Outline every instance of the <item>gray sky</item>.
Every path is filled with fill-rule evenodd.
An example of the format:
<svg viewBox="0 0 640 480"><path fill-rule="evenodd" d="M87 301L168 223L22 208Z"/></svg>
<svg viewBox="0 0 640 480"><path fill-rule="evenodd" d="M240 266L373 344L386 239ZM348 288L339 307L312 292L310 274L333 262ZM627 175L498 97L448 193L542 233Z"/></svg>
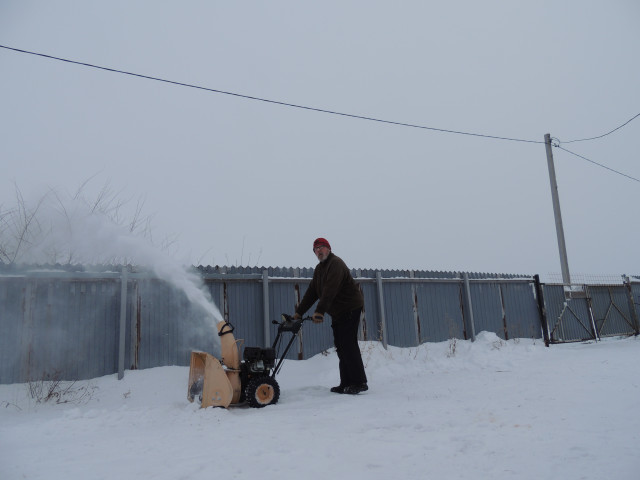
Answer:
<svg viewBox="0 0 640 480"><path fill-rule="evenodd" d="M0 163L0 205L6 208L15 204L14 183L28 199L37 197L49 187L73 193L88 177L87 194L96 194L107 181L125 197L144 197L156 240L177 234L171 254L190 263L313 267L312 240L319 235L328 238L335 252L354 268L395 268L549 274L560 269L544 144L503 141L384 124L287 107L136 78L0 49ZM332 1L316 2L23 1L3 0L0 4L0 44L97 65L267 99L417 125L543 142L546 132L564 141L602 135L640 113L640 3L634 0L594 1L484 1L431 2ZM640 184L555 148L554 153L571 274L640 274L639 222ZM640 118L601 140L561 145L571 151L639 179Z"/></svg>

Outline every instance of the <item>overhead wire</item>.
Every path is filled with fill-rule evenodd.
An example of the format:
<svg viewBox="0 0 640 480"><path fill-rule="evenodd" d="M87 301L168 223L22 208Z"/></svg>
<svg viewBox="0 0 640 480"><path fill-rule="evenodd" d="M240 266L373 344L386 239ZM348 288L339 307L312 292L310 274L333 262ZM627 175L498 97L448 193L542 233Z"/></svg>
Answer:
<svg viewBox="0 0 640 480"><path fill-rule="evenodd" d="M433 127L352 114L269 99L185 83L142 74L101 66L12 47L0 45L0 48L68 63L135 77L191 88L252 100L294 108L381 123L453 134L508 141L537 144L543 144L546 142L534 140L484 134L455 130ZM554 137L555 142L553 146L584 160L635 181L640 182L637 178L618 171L564 148L561 144L565 144L600 139L622 128L640 116L639 113L621 125L606 133L594 137L564 141Z"/></svg>
<svg viewBox="0 0 640 480"><path fill-rule="evenodd" d="M370 121L401 126L428 130L437 132L471 136L499 140L538 144L542 144L545 142L535 140L515 138L503 136L491 135L447 129L420 125L403 122L388 120L336 111L280 101L227 91L181 82L121 70L63 58L6 46L0 45L1 48L21 53L38 56L64 62L112 72L166 83L191 88L258 101L317 112Z"/></svg>
<svg viewBox="0 0 640 480"><path fill-rule="evenodd" d="M622 128L640 116L640 112L630 119L625 122L619 126L608 132L598 136L580 139L576 139L567 141L562 141L558 139L559 143L566 143L564 144L572 143L595 140L602 138L607 136Z"/></svg>
<svg viewBox="0 0 640 480"><path fill-rule="evenodd" d="M565 148L558 144L553 145L553 146L568 153L598 166L620 175L640 183L640 179L631 176L602 164L576 153L569 150Z"/></svg>

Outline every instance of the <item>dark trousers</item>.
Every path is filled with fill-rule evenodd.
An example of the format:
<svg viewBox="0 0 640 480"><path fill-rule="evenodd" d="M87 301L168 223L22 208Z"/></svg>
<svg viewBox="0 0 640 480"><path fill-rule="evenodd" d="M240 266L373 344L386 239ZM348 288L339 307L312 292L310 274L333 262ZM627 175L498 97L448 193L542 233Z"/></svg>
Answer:
<svg viewBox="0 0 640 480"><path fill-rule="evenodd" d="M334 344L336 348L339 360L340 385L343 386L362 384L367 382L365 371L358 343L357 337L360 320L361 309L350 311L338 317L332 319L332 325L334 340Z"/></svg>

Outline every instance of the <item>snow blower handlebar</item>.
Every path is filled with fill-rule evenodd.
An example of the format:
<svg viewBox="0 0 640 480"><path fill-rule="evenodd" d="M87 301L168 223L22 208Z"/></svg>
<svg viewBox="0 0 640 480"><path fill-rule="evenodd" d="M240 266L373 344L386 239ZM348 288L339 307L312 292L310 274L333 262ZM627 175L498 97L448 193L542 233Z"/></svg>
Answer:
<svg viewBox="0 0 640 480"><path fill-rule="evenodd" d="M281 315L282 321L272 320L273 324L278 325L278 331L272 346L275 352L279 350L278 346L282 337L283 332L291 332L291 337L284 348L284 350L277 355L279 359L274 368L271 376L274 377L279 371L286 356L287 355L305 320L310 320L313 318L309 316L298 319L294 319L293 316L284 313Z"/></svg>
<svg viewBox="0 0 640 480"><path fill-rule="evenodd" d="M299 319L294 319L293 316L284 313L281 315L282 321L272 320L272 324L279 325L278 332L292 332L295 336L301 328L304 321L313 319L309 316L303 317Z"/></svg>

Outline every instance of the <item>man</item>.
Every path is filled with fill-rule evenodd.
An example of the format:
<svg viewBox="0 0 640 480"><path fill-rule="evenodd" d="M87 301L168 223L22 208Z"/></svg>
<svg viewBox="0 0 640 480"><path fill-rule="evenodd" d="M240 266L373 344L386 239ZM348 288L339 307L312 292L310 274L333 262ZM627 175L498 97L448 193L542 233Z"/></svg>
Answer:
<svg viewBox="0 0 640 480"><path fill-rule="evenodd" d="M332 253L329 242L323 238L317 238L313 244L313 250L319 261L314 270L313 278L300 303L296 310L294 318L299 319L318 299L318 303L312 318L315 324L323 322L325 312L332 317L332 326L334 341L339 360L340 384L330 390L335 393L356 394L368 390L367 380L357 338L358 329L362 310L364 305L363 295L352 277L348 268L342 259Z"/></svg>

